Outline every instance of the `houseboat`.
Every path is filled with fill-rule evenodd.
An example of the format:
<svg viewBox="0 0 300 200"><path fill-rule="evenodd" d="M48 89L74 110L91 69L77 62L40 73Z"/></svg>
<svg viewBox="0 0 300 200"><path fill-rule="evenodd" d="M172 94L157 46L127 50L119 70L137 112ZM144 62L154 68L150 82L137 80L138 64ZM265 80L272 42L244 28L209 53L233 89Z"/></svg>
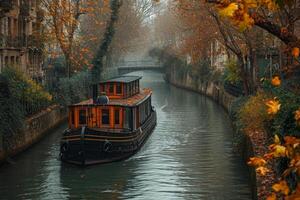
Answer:
<svg viewBox="0 0 300 200"><path fill-rule="evenodd" d="M140 76L120 76L100 83L93 86L93 98L79 103L75 104L69 106L68 129L64 131L60 148L60 157L62 161L80 165L90 165L118 161L129 157L138 151L145 142L155 127L156 125L156 113L154 108L151 103L151 97L152 93L151 89L144 89L140 90Z"/></svg>

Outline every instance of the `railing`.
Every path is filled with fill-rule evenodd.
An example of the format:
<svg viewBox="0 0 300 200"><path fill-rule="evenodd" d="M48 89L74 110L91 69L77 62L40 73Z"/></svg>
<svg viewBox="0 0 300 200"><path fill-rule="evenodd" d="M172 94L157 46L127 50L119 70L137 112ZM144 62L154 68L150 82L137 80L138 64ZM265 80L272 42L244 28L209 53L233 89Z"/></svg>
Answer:
<svg viewBox="0 0 300 200"><path fill-rule="evenodd" d="M147 66L160 67L161 64L159 62L155 62L152 60L139 60L135 61L126 61L118 63L119 66L121 67L140 66Z"/></svg>
<svg viewBox="0 0 300 200"><path fill-rule="evenodd" d="M16 37L10 36L6 36L2 34L1 36L0 34L0 48L12 48L29 47L33 47L40 48L44 47L41 45L43 45L39 40L39 39L34 36L25 36L27 35L19 36L14 36Z"/></svg>
<svg viewBox="0 0 300 200"><path fill-rule="evenodd" d="M22 46L23 45L23 41L22 37L18 36L15 37L11 36L0 35L0 47L13 47L17 48Z"/></svg>

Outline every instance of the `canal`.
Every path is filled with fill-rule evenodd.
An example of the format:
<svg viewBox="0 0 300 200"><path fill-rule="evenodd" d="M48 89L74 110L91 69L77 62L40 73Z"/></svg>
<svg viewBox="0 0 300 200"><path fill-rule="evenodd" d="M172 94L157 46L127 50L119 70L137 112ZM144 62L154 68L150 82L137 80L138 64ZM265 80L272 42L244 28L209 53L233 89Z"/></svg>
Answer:
<svg viewBox="0 0 300 200"><path fill-rule="evenodd" d="M61 163L58 159L60 135L66 127L66 123L58 128L37 144L24 153L12 160L11 164L7 164L0 167L0 199L139 199L143 200L188 199L240 199L251 199L250 183L247 168L239 156L234 154L232 145L233 137L233 131L225 111L218 105L208 98L191 92L176 88L165 83L160 73L152 72L135 72L143 76L142 87L151 87L154 91L153 100L158 116L158 124L155 130L147 142L137 154L125 161L83 168Z"/></svg>

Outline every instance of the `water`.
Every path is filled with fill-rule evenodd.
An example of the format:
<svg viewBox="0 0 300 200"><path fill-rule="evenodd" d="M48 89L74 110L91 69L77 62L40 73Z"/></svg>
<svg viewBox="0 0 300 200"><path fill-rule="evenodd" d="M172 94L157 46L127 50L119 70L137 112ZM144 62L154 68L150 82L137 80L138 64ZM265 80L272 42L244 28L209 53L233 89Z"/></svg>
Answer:
<svg viewBox="0 0 300 200"><path fill-rule="evenodd" d="M251 195L247 168L241 159L233 153L232 144L232 135L233 131L228 118L223 109L206 97L170 86L163 81L161 74L153 72L139 72L135 74L144 75L142 87L151 87L154 91L153 100L158 116L158 123L155 130L147 142L137 154L125 161L82 168L62 163L57 159L59 152L59 142L62 130L66 128L66 123L29 150L14 159L15 164L8 164L0 167L0 199L139 199L143 200L192 199L251 199Z"/></svg>

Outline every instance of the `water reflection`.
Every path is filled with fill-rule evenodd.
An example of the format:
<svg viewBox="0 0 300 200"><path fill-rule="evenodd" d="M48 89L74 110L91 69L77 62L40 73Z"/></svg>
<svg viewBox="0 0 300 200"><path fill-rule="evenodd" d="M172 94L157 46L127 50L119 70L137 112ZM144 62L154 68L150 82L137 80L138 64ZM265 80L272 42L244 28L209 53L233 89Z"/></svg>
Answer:
<svg viewBox="0 0 300 200"><path fill-rule="evenodd" d="M138 72L137 74L144 75L142 87L150 87L154 90L153 103L157 109L158 119L158 124L154 132L140 152L126 161L83 168L60 163L57 159L59 148L59 140L65 125L16 159L14 165L6 165L0 168L0 195L4 199L131 199L251 199L249 181L247 169L240 159L233 154L232 147L232 131L229 120L223 110L208 98L167 85L163 80L161 74L153 72Z"/></svg>

